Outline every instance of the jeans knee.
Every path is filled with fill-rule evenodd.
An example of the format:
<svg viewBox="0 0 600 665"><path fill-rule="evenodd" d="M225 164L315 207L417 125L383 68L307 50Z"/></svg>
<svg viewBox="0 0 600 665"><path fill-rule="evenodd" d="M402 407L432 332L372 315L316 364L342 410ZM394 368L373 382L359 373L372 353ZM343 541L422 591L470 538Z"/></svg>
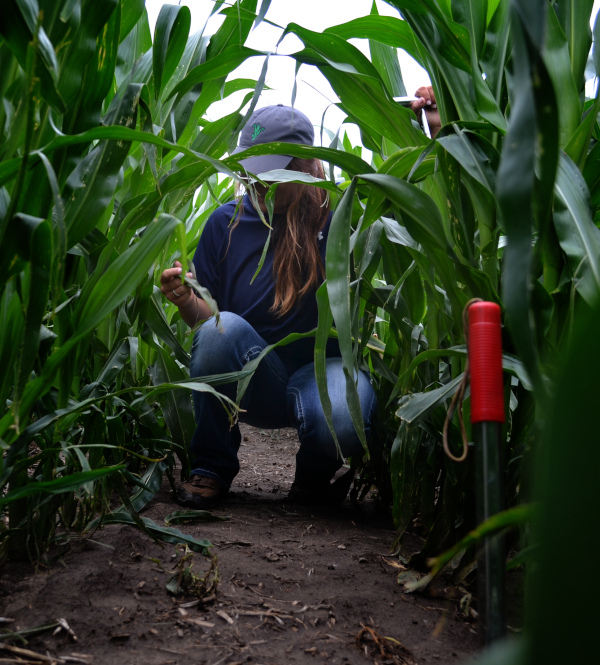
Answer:
<svg viewBox="0 0 600 665"><path fill-rule="evenodd" d="M196 333L193 342L191 355L190 372L191 376L199 376L239 370L249 358L240 357L239 349L243 339L250 332L254 332L253 328L242 318L236 314L229 312L220 312L220 325L217 325L214 316L207 320ZM246 348L244 353L251 355L252 348Z"/></svg>
<svg viewBox="0 0 600 665"><path fill-rule="evenodd" d="M293 410L298 429L300 441L318 449L321 456L335 458L338 454L319 396L314 371L314 366L310 365L298 371L292 378L288 387L288 409ZM341 359L332 358L327 360L327 383L334 429L344 456L351 456L363 452L362 444L353 423L346 396L346 382ZM367 374L361 371L358 377L357 388L360 404L362 421L367 435L370 431L371 422L376 404L375 394Z"/></svg>

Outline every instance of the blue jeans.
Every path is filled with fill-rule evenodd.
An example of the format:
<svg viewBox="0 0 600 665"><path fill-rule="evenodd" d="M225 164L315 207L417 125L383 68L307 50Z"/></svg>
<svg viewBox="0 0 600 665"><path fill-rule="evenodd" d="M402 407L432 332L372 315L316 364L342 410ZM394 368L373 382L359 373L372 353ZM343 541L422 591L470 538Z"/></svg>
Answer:
<svg viewBox="0 0 600 665"><path fill-rule="evenodd" d="M240 420L255 427L274 429L291 426L297 428L300 444L296 459L296 479L299 483L317 486L330 480L343 464L322 411L312 362L289 374L281 358L273 350L263 358L250 382L241 404ZM197 426L190 447L191 473L214 477L225 487L229 487L239 470L238 453L241 437L238 425L231 427L225 410L214 395L194 391L193 396ZM196 334L193 342L190 375L196 377L238 371L268 345L250 324L236 314L221 312L223 330L219 331L210 318ZM362 445L355 431L346 402L346 385L341 358L327 358L327 384L332 407L334 428L344 456L362 454ZM365 431L368 437L376 402L375 393L365 372L359 372L358 388ZM219 386L218 391L235 400L237 383Z"/></svg>

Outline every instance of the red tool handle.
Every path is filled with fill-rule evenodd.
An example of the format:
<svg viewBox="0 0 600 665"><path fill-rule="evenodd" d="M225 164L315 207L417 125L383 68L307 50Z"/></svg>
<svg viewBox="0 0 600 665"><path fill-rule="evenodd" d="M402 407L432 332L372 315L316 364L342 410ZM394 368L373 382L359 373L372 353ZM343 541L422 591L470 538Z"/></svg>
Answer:
<svg viewBox="0 0 600 665"><path fill-rule="evenodd" d="M468 308L469 328L469 342L468 347L470 370L471 394L471 422L505 422L502 363L501 328L501 311L499 306L492 302L476 302Z"/></svg>

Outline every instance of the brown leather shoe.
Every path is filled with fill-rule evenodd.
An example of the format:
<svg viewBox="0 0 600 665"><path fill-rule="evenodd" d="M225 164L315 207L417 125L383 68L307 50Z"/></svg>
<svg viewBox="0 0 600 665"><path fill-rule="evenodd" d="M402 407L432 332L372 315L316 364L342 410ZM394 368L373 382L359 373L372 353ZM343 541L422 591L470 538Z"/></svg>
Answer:
<svg viewBox="0 0 600 665"><path fill-rule="evenodd" d="M177 500L180 505L196 509L204 510L215 506L225 496L227 492L215 478L199 475L192 475L189 480L182 484L177 491Z"/></svg>

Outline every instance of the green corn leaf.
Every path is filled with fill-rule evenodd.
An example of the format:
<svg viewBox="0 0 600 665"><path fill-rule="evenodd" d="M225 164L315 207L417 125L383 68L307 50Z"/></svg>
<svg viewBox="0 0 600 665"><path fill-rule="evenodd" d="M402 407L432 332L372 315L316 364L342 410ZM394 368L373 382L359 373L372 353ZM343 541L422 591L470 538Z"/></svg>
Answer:
<svg viewBox="0 0 600 665"><path fill-rule="evenodd" d="M31 267L22 344L18 360L13 400L16 415L18 411L22 395L34 365L39 344L42 320L48 304L48 298L50 286L53 249L52 242L52 228L48 221L30 217L25 215L17 215L12 224L19 224L19 233L28 238L27 258Z"/></svg>
<svg viewBox="0 0 600 665"><path fill-rule="evenodd" d="M468 33L463 26L449 20L431 0L421 6L411 0L390 0L389 4L399 8L414 34L416 47L421 54L418 59L431 74L441 118L443 124L459 118L466 121L479 121L480 116L474 103L473 76ZM439 44L439 48L431 49L433 43Z"/></svg>
<svg viewBox="0 0 600 665"><path fill-rule="evenodd" d="M591 140L597 126L597 117L600 112L600 96L598 96L586 110L582 122L578 125L565 148L566 153L586 175L586 181L589 182L588 175L590 171L597 173L594 169L594 160L590 158L595 148L590 149ZM588 166L588 160L590 163L590 169Z"/></svg>
<svg viewBox="0 0 600 665"><path fill-rule="evenodd" d="M137 386L81 400L66 408L56 410L47 414L24 429L20 440L27 442L42 432L48 427L61 420L82 412L94 405L99 405L108 400L130 393L146 393L128 405L133 411L146 401L154 399L163 393L184 388L214 394L231 411L235 411L235 404L230 400L216 391L213 386L221 385L245 379L250 375L252 370L246 368L239 372L201 377L179 381L175 383L166 383L159 386ZM29 384L35 397L43 393L43 379L37 379ZM12 452L13 447L9 450L9 456ZM287 343L295 340L291 339Z"/></svg>
<svg viewBox="0 0 600 665"><path fill-rule="evenodd" d="M0 366L7 369L0 376L0 404L5 404L8 397L14 385L16 361L19 351L19 345L15 344L15 340L22 341L25 318L24 317L21 300L14 284L10 284L4 288L0 300L0 320L10 322L10 326L3 326L0 330Z"/></svg>
<svg viewBox="0 0 600 665"><path fill-rule="evenodd" d="M458 126L454 125L455 134L442 136L437 139L438 143L458 161L463 168L492 194L495 194L496 182L496 173L499 162L499 156L493 145L484 138L465 130L460 130Z"/></svg>
<svg viewBox="0 0 600 665"><path fill-rule="evenodd" d="M92 470L89 461L80 447L74 446L69 449L69 453L75 453L75 454L83 472L88 472ZM88 496L92 496L94 487L93 482L90 481L81 486L82 490Z"/></svg>
<svg viewBox="0 0 600 665"><path fill-rule="evenodd" d="M552 208L552 199L559 157L559 143L560 139L558 89L556 93L549 73L542 58L534 51L532 63L532 79L535 102L538 145L537 150L544 157L538 160L538 182L535 189L534 210L537 218L540 235L543 267L544 285L547 291L552 291L558 283L561 269L561 259L551 222ZM539 9L546 8L551 15L552 10L542 3Z"/></svg>
<svg viewBox="0 0 600 665"><path fill-rule="evenodd" d="M237 380L239 377L236 399L236 404L240 404L256 369L265 356L275 348L287 345L297 340L316 336L314 330L304 333L294 333L290 334L278 342L265 347L258 356L246 364L242 372L237 374L232 380Z"/></svg>
<svg viewBox="0 0 600 665"><path fill-rule="evenodd" d="M366 451L367 446L361 409L356 386L358 368L353 348L352 334L353 330L350 297L350 241L353 204L357 181L353 179L333 214L329 232L326 253L326 281L330 307L336 325L346 381L346 395L350 414L356 431Z"/></svg>
<svg viewBox="0 0 600 665"><path fill-rule="evenodd" d="M506 61L509 54L510 21L509 14L510 0L489 0L488 5L488 22L483 49L480 54L479 59L481 70L486 75L486 81L495 100L500 103L501 99Z"/></svg>
<svg viewBox="0 0 600 665"><path fill-rule="evenodd" d="M0 33L22 68L26 69L28 45L35 42L36 46L36 63L35 72L40 81L41 93L45 100L59 113L65 113L66 109L65 104L57 88L58 66L53 46L43 29L37 27L39 12L37 0L5 0L0 5Z"/></svg>
<svg viewBox="0 0 600 665"><path fill-rule="evenodd" d="M439 405L453 396L458 389L463 377L462 373L461 375L439 388L423 393L414 394L402 399L400 406L396 412L396 416L410 425L415 425L422 421Z"/></svg>
<svg viewBox="0 0 600 665"><path fill-rule="evenodd" d="M503 511L489 518L468 534L454 546L439 556L429 562L432 569L431 573L415 583L405 585L408 591L412 592L426 587L458 553L480 542L484 539L505 529L522 527L533 520L535 509L532 503Z"/></svg>
<svg viewBox="0 0 600 665"><path fill-rule="evenodd" d="M61 73L61 85L65 81L73 90L72 95L77 94L77 102L70 104L74 111L70 114L63 126L64 130L71 134L81 132L100 124L100 117L104 100L110 92L113 84L120 40L122 13L122 5L118 2L112 14L104 13L108 7L96 2L93 10L99 15L86 17L86 23L91 21L89 38L83 41L81 47L69 54L66 64L69 70ZM99 33L95 39L96 49L85 71L81 64L91 55L84 51L92 44L92 36L98 29ZM85 82L82 86L81 76L85 75Z"/></svg>
<svg viewBox="0 0 600 665"><path fill-rule="evenodd" d="M179 258L182 268L181 281L185 284L188 262L187 246L186 237L186 228L184 222L180 222L175 228L179 253Z"/></svg>
<svg viewBox="0 0 600 665"><path fill-rule="evenodd" d="M414 372L420 364L428 360L454 356L465 358L467 357L467 347L463 345L459 345L445 349L433 349L419 353L411 362L409 366L399 378L399 383L405 381L405 377L409 377ZM527 390L532 390L531 383L523 365L517 357L511 354L504 352L502 355L502 366L504 371L518 378Z"/></svg>
<svg viewBox="0 0 600 665"><path fill-rule="evenodd" d="M242 120L241 114L237 111L220 119L205 125L192 144L192 149L196 151L216 157L223 155L227 150L233 136L237 136ZM190 158L184 157L181 163L183 165L190 162ZM244 97L244 106L249 100L250 94Z"/></svg>
<svg viewBox="0 0 600 665"><path fill-rule="evenodd" d="M386 217L382 217L380 218L385 230L386 236L390 242L414 249L414 250L418 251L418 243L414 240L405 227L400 225L397 220Z"/></svg>
<svg viewBox="0 0 600 665"><path fill-rule="evenodd" d="M80 162L67 181L71 194L68 199L65 211L65 220L68 232L68 248L72 247L93 229L113 197L119 171L129 151L130 144L120 141L106 141L98 146ZM118 120L118 124L130 126L135 124L138 103L142 86L133 83L127 89L125 96L115 104L110 115Z"/></svg>
<svg viewBox="0 0 600 665"><path fill-rule="evenodd" d="M582 90L584 85L584 75L592 40L590 25L590 17L595 0L566 0L551 8L551 12L556 11L559 20L567 39L574 82L578 91Z"/></svg>
<svg viewBox="0 0 600 665"><path fill-rule="evenodd" d="M496 89L490 87L487 81L487 75L481 68L480 58L484 51L487 16L487 0L459 0L452 3L452 15L455 20L467 28L471 39L470 55L471 59L472 78L477 111L480 116L484 118L503 133L506 133L506 120L498 104L500 100Z"/></svg>
<svg viewBox="0 0 600 665"><path fill-rule="evenodd" d="M165 392L158 396L158 400L161 405L164 418L174 442L180 445L183 450L187 449L196 428L191 397L188 391L182 389ZM189 379L187 373L183 371L162 347L158 352L154 367L152 371L153 384L172 383Z"/></svg>
<svg viewBox="0 0 600 665"><path fill-rule="evenodd" d="M162 295L158 287L154 287L152 296L145 300L140 315L145 324L157 337L161 341L169 347L173 352L177 361L189 368L190 357L171 328L166 318L162 305Z"/></svg>
<svg viewBox="0 0 600 665"><path fill-rule="evenodd" d="M254 56L265 55L269 53L235 45L226 48L219 56L216 63L210 60L193 68L181 82L172 89L167 98L186 93L194 86L202 82L218 79L225 77L249 58Z"/></svg>
<svg viewBox="0 0 600 665"><path fill-rule="evenodd" d="M406 90L402 76L396 48L383 44L379 41L374 39L369 39L369 48L372 62L379 73L389 93L393 96L406 96ZM373 1L371 11L371 16L378 16L377 4Z"/></svg>
<svg viewBox="0 0 600 665"><path fill-rule="evenodd" d="M594 68L597 76L600 72L600 17L598 12L594 23L593 34L593 56Z"/></svg>
<svg viewBox="0 0 600 665"><path fill-rule="evenodd" d="M198 552L204 555L209 555L212 543L205 539L199 540L172 527L165 527L158 525L152 520L146 517L141 517L144 528L154 537L167 543L174 544L182 543L187 545L193 551ZM126 512L119 512L104 515L91 522L86 529L86 533L102 525L116 524L136 525L134 518Z"/></svg>
<svg viewBox="0 0 600 665"><path fill-rule="evenodd" d="M396 49L388 46L379 44L377 41L370 40L370 50L372 61L379 73L390 96L406 96L407 92L404 83Z"/></svg>
<svg viewBox="0 0 600 665"><path fill-rule="evenodd" d="M339 71L373 79L373 83L381 85L381 80L378 72L371 62L356 48L332 32L328 33L319 33L308 30L295 23L289 23L281 38L282 39L289 33L296 34L304 43L310 49L324 59L327 64Z"/></svg>
<svg viewBox="0 0 600 665"><path fill-rule="evenodd" d="M126 338L114 346L104 366L96 378L96 383L109 388L113 386L119 374L125 366L130 355L130 346L129 342Z"/></svg>
<svg viewBox="0 0 600 665"><path fill-rule="evenodd" d="M115 72L115 82L117 86L117 94L121 94L124 86L132 82L147 84L153 88L152 67L152 36L146 10L144 9L141 16L129 34L119 45L119 55ZM132 71L131 63L135 63L135 67Z"/></svg>
<svg viewBox="0 0 600 665"><path fill-rule="evenodd" d="M374 169L362 159L348 152L344 152L329 148L306 146L295 144L291 144L280 142L273 142L273 143L257 145L247 149L235 155L236 160L242 160L252 156L271 154L288 154L295 157L306 158L314 158L321 159L337 166L352 175L360 173L373 173ZM227 158L224 163L230 163L234 158Z"/></svg>
<svg viewBox="0 0 600 665"><path fill-rule="evenodd" d="M328 391L326 369L326 349L329 336L333 323L333 315L329 304L329 300L326 282L317 289L316 297L318 308L318 325L315 337L315 349L314 353L315 375L319 396L325 419L333 438L339 455L343 459L343 454L341 448L333 423L333 414L331 402Z"/></svg>
<svg viewBox="0 0 600 665"><path fill-rule="evenodd" d="M531 242L533 210L534 165L536 142L535 133L531 129L536 126L535 107L531 76L531 64L527 51L526 37L519 14L514 10L513 15L515 78L514 86L520 92L515 96L508 133L502 155L498 173L497 196L509 242L504 253L503 280L503 301L506 312L506 317L514 342L537 392L542 396L544 391L539 370L538 356L534 341L535 337L529 312L530 303L529 299L531 275Z"/></svg>
<svg viewBox="0 0 600 665"><path fill-rule="evenodd" d="M268 154L282 154L281 151L297 157L322 159L330 162L352 174L373 172L373 168L355 155L331 149L275 142L255 146L223 161L219 161L208 156L193 151L186 147L175 144L148 133L123 127L110 126L90 130L80 135L59 137L42 149L47 156L60 148L96 140L139 141L183 153L193 159L196 163L189 173L199 171L207 177L211 174L206 168L206 164L196 164L199 160L213 166L214 171L221 172L239 180L229 165L236 166L239 160L252 156ZM9 181L18 173L22 160L15 158L0 164L0 186ZM178 183L173 187L182 187L179 181L188 174L182 170L169 175L161 185L161 192L167 192L166 183L170 180ZM197 174L185 181L186 185L197 180ZM36 153L32 153L30 164L36 164Z"/></svg>
<svg viewBox="0 0 600 665"><path fill-rule="evenodd" d="M554 213L554 224L561 247L567 256L577 289L589 304L593 304L600 292L600 231L593 222L590 211L589 195L584 179L575 164L564 154L559 163L555 189L557 196Z"/></svg>
<svg viewBox="0 0 600 665"><path fill-rule="evenodd" d="M200 522L212 522L227 521L231 518L217 516L206 510L180 510L169 513L164 519L165 525L169 526L177 524L186 524Z"/></svg>
<svg viewBox="0 0 600 665"><path fill-rule="evenodd" d="M239 131L244 128L252 116L255 110L265 85L266 76L268 71L269 55L264 60L262 68L253 93L251 102L241 123L238 130ZM234 134L230 140L229 151L231 153L236 146L236 138Z"/></svg>
<svg viewBox="0 0 600 665"><path fill-rule="evenodd" d="M331 33L336 35L345 40L356 38L368 39L395 48L402 48L421 64L419 52L415 45L414 34L407 22L394 17L372 15L361 17L346 23L326 28L323 32L324 34Z"/></svg>
<svg viewBox="0 0 600 665"><path fill-rule="evenodd" d="M392 101L385 89L377 71L369 61L355 48L334 34L323 35L302 29L291 23L288 29L298 35L308 48L293 55L297 61L316 65L327 79L342 102L342 109L362 128L364 140L370 139L375 141L378 136L383 136L395 145L403 146L417 146L426 144L429 140L411 123L414 115L411 111ZM370 99L369 105L364 103L363 99Z"/></svg>
<svg viewBox="0 0 600 665"><path fill-rule="evenodd" d="M400 426L391 448L390 455L390 471L392 486L394 493L393 518L398 533L403 534L409 525L413 516L416 491L420 481L417 465L418 458L424 447L422 445L423 431L417 428L411 431L403 421Z"/></svg>
<svg viewBox="0 0 600 665"><path fill-rule="evenodd" d="M454 20L459 23L467 29L471 38L471 51L475 54L477 61L483 49L488 15L488 0L453 0L451 8L451 15Z"/></svg>
<svg viewBox="0 0 600 665"><path fill-rule="evenodd" d="M168 110L172 114L171 120L165 128L166 139L174 140L172 129L172 117L174 114L175 136L178 141L185 145L189 144L189 138L195 128L195 121L206 111L206 107L196 104L205 88L201 82L179 98L175 99L171 98L162 108L162 114L164 118ZM174 72L164 85L163 97L167 96L171 90L183 79L190 69L204 62L209 38L198 32L189 37L179 64ZM185 132L185 138L181 140ZM193 126L188 127L192 122Z"/></svg>
<svg viewBox="0 0 600 665"><path fill-rule="evenodd" d="M600 461L600 449L595 445L596 427L595 386L600 364L600 356L595 349L600 315L599 302L576 319L574 332L569 344L562 348L556 376L555 392L544 428L541 442L544 452L537 458L535 478L534 499L540 502L534 516L533 539L541 545L536 559L536 569L542 577L532 584L528 619L530 647L525 663L539 658L545 663L556 665L568 658L578 663L594 650L592 634L595 616L594 599L598 586L597 579L585 586L560 584L560 544L568 533L579 533L578 544L571 558L572 564L578 568L590 559L597 548L597 533L586 526L599 509L599 499L594 477ZM584 611L581 617L566 616L559 622L561 632L557 632L556 616L565 603L574 603Z"/></svg>
<svg viewBox="0 0 600 665"><path fill-rule="evenodd" d="M560 99L558 110L560 125L560 146L564 148L571 139L578 127L581 115L581 106L579 98L579 90L573 75L567 40L554 10L550 9L547 14L547 33L545 47L542 56L555 90L557 91Z"/></svg>
<svg viewBox="0 0 600 665"><path fill-rule="evenodd" d="M167 215L161 215L157 220L148 225L140 241L134 244L111 264L103 275L97 275L95 280L91 282L88 292L88 297L78 306L76 315L78 334L84 334L96 326L123 301L147 273L149 267L160 251L164 248L164 244L174 231L179 220Z"/></svg>
<svg viewBox="0 0 600 665"><path fill-rule="evenodd" d="M122 43L143 15L145 8L145 0L123 0L121 4L121 22L119 43Z"/></svg>
<svg viewBox="0 0 600 665"><path fill-rule="evenodd" d="M229 45L236 45L240 46L244 44L251 30L256 18L256 14L257 0L242 0L233 7L228 7L220 13L227 17L217 32L211 38L211 42L207 54L207 59L211 59L221 54Z"/></svg>
<svg viewBox="0 0 600 665"><path fill-rule="evenodd" d="M127 471L123 472L124 477L131 482L133 482L139 487L129 498L131 507L137 512L141 511L156 495L161 490L163 475L168 466L167 462L161 461L149 464L141 481Z"/></svg>
<svg viewBox="0 0 600 665"><path fill-rule="evenodd" d="M253 283L263 266L265 261L270 244L271 240L272 230L270 227L259 261L258 265L250 283L251 284Z"/></svg>
<svg viewBox="0 0 600 665"><path fill-rule="evenodd" d="M38 153L46 172L51 189L54 202L54 212L53 217L55 224L55 228L53 234L53 239L54 259L52 267L53 271L52 278L52 286L55 291L62 282L64 267L64 260L67 250L67 236L64 214L64 203L61 197L57 177L51 164L43 152Z"/></svg>
<svg viewBox="0 0 600 665"><path fill-rule="evenodd" d="M448 248L439 211L437 207L430 197L414 185L408 183L388 175L372 174L363 174L359 177L366 182L371 183L385 194L390 200L401 211L410 235L418 242L425 246L431 246L443 249Z"/></svg>
<svg viewBox="0 0 600 665"><path fill-rule="evenodd" d="M260 7L259 12L254 23L254 30L262 22L266 15L269 9L272 0L262 0Z"/></svg>
<svg viewBox="0 0 600 665"><path fill-rule="evenodd" d="M10 504L22 498L39 494L48 494L53 495L75 491L87 483L112 474L117 473L124 469L123 465L118 465L84 472L78 472L49 481L42 481L30 482L14 490L8 492L4 497L0 498L0 506Z"/></svg>
<svg viewBox="0 0 600 665"><path fill-rule="evenodd" d="M106 95L112 83L112 76L116 62L116 53L120 31L121 13L119 0L109 0L106 2L86 3L74 39L69 40L63 45L64 52L61 62L59 88L61 95L69 107L64 127L68 132L86 130L91 124L97 124L97 116L94 123L94 112L89 120L90 107L81 109L82 99L86 97L101 104L105 95L99 96L103 90ZM84 112L85 119L79 119L80 111Z"/></svg>
<svg viewBox="0 0 600 665"><path fill-rule="evenodd" d="M153 50L154 93L157 100L164 86L163 81L168 82L176 68L183 54L191 25L191 13L188 7L164 4L160 10L155 27Z"/></svg>
<svg viewBox="0 0 600 665"><path fill-rule="evenodd" d="M217 302L214 299L206 287L204 287L198 283L196 279L188 277L187 282L208 306L211 311L211 315L215 318L216 325L220 327L220 315Z"/></svg>
<svg viewBox="0 0 600 665"><path fill-rule="evenodd" d="M465 28L452 20L450 16L444 14L435 0L424 0L420 2L413 0L387 0L389 4L399 9L405 19L424 44L431 44L436 43L438 47L430 53L439 63L441 57L454 67L462 69L466 72L470 72L469 34ZM434 28L440 31L434 43Z"/></svg>

